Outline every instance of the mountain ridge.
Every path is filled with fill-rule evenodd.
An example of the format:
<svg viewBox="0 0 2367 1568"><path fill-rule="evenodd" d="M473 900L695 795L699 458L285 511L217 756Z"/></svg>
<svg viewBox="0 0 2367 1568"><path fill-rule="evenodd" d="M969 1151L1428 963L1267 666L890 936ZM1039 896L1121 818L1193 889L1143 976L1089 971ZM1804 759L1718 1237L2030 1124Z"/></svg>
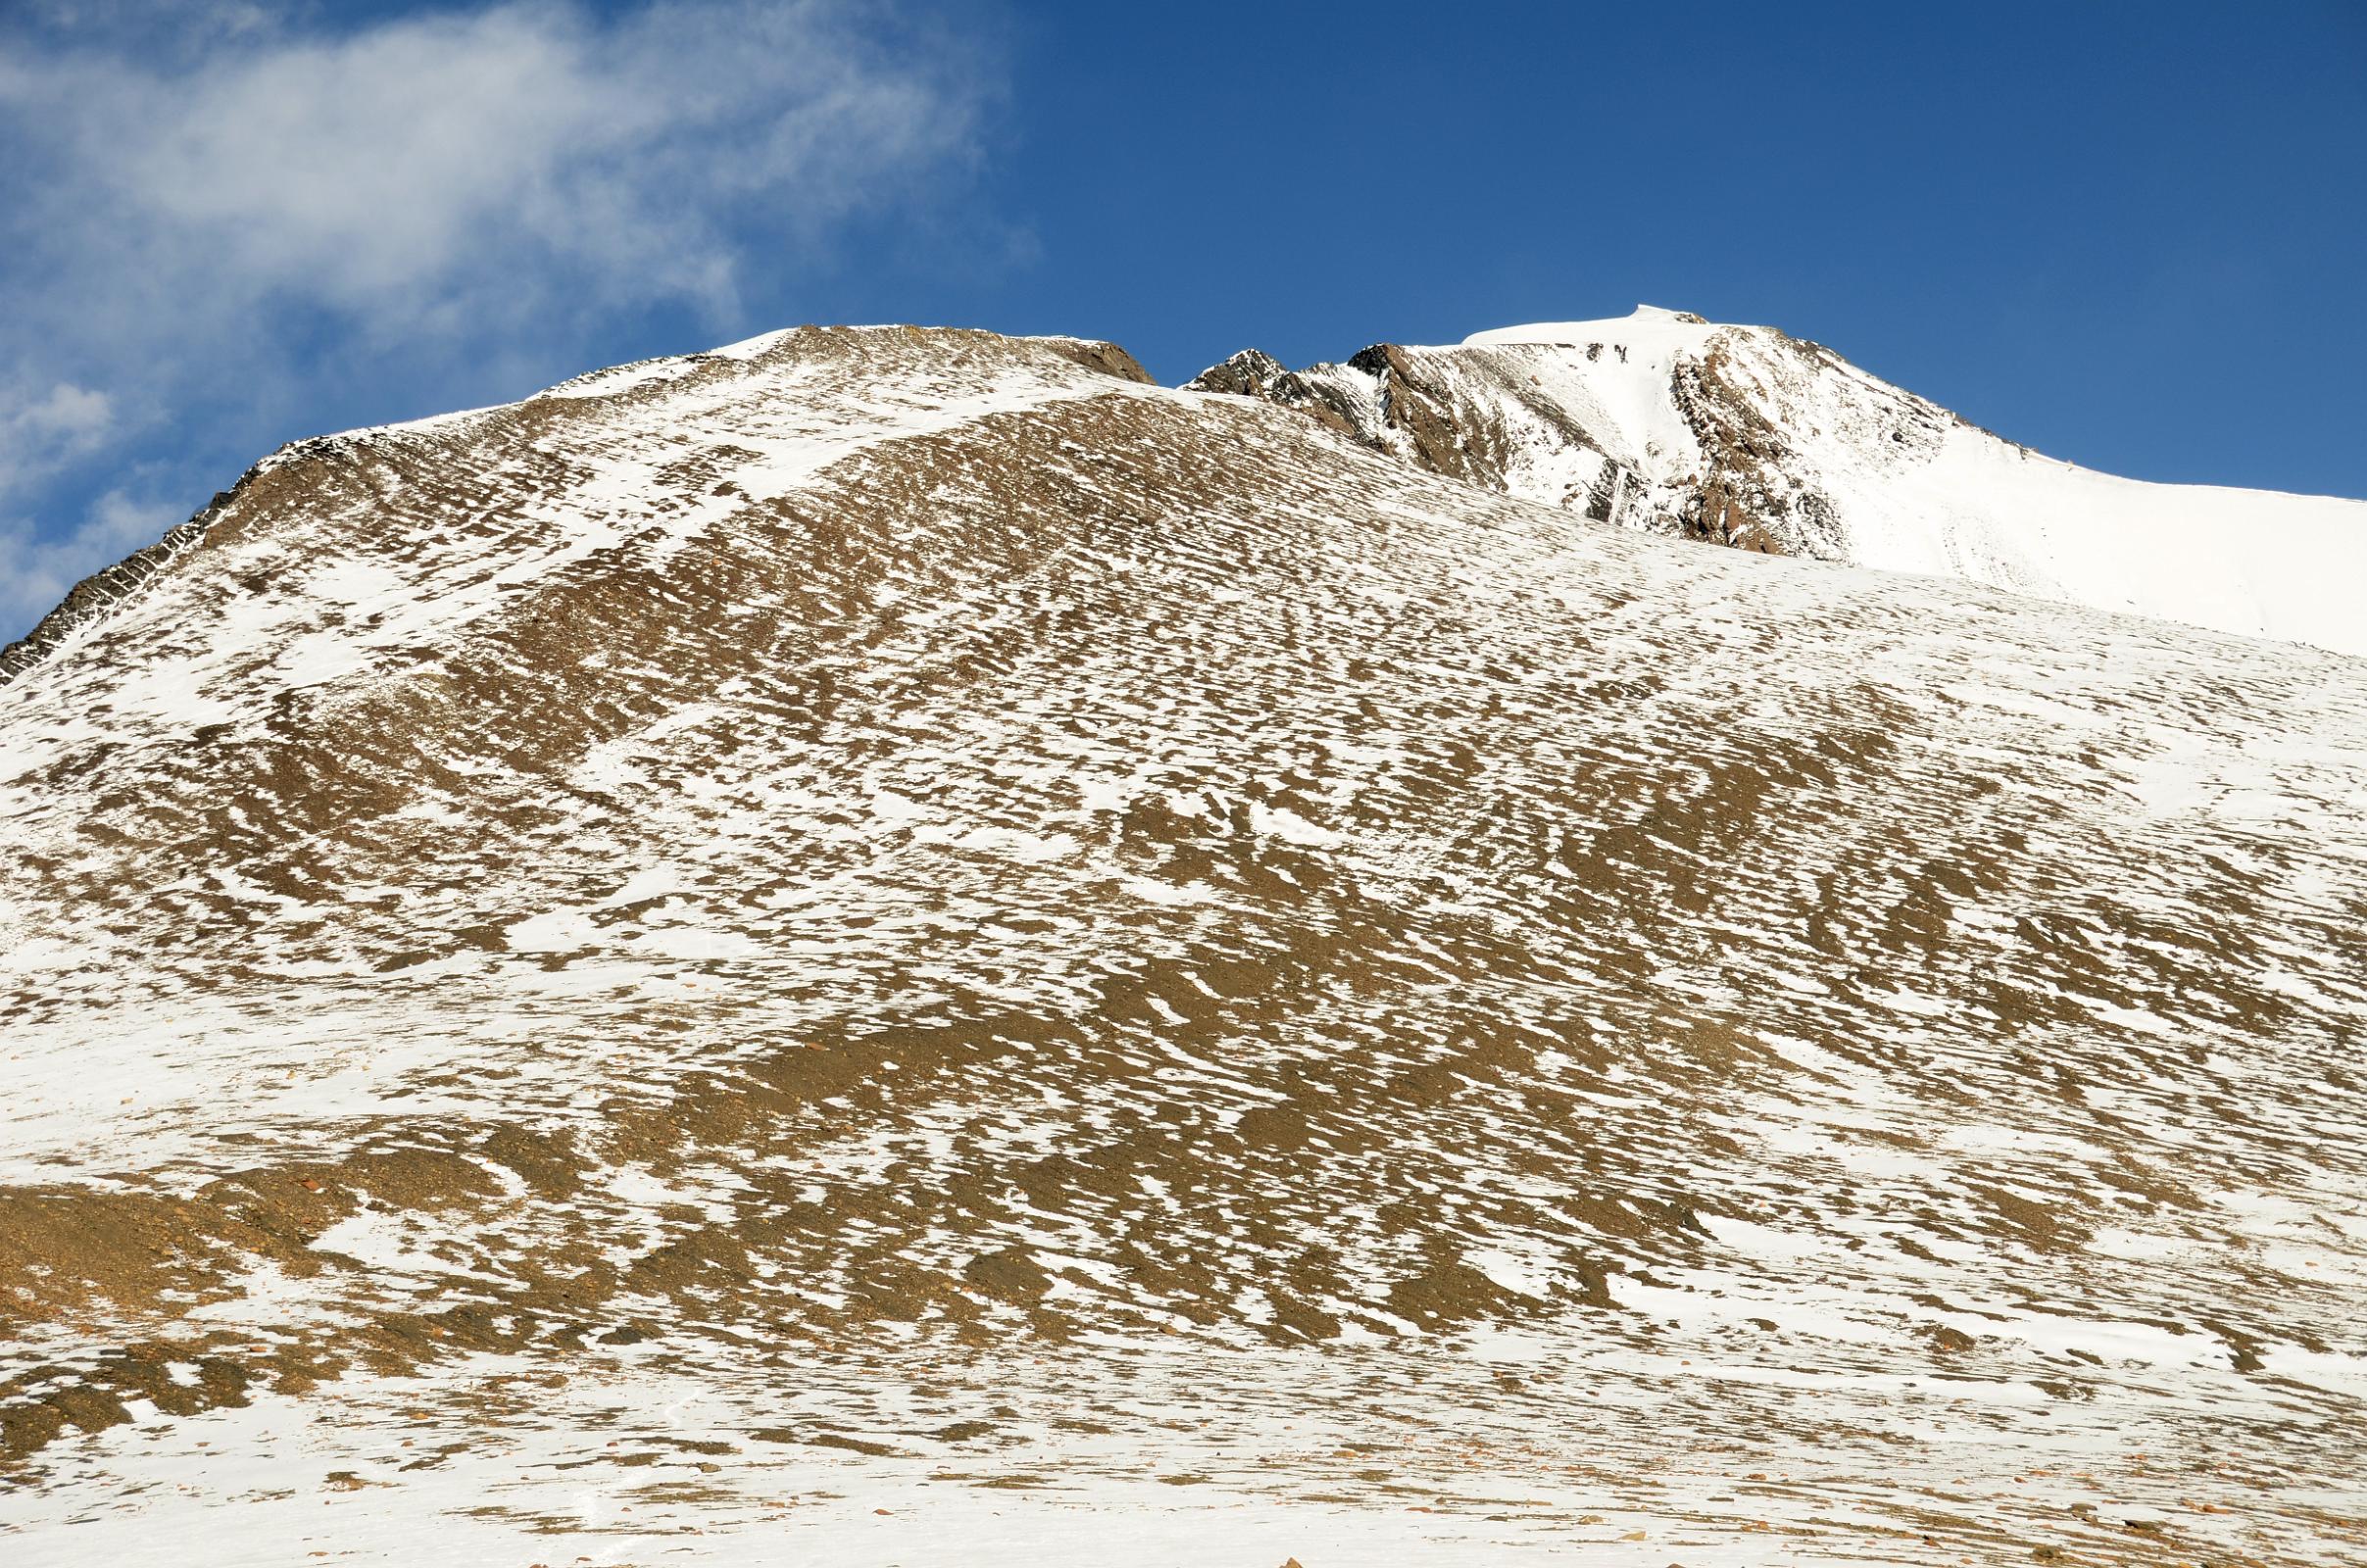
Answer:
<svg viewBox="0 0 2367 1568"><path fill-rule="evenodd" d="M1436 470L1639 531L1900 571L1958 576L1997 587L2363 655L2367 629L2343 585L2367 582L2367 501L2126 480L2045 457L1856 368L1825 346L1767 327L1722 325L1688 313L1642 306L1628 318L1493 329L1444 349L1377 344L1345 361L1291 371L1257 350L1246 350L1188 383L1208 390L1264 397L1316 416L1361 444Z"/></svg>
<svg viewBox="0 0 2367 1568"><path fill-rule="evenodd" d="M2308 564L2311 579L2367 582L2367 501L2292 492L2124 479L2045 456L1859 369L1824 345L1771 328L1716 324L1694 313L1639 305L1629 318L1487 329L1448 348L1375 343L1344 362L1292 370L1262 351L1246 348L1183 383L1189 389L1258 397L1311 416L1360 445L1488 488L1578 512L1596 522L1757 551L1965 578L1995 587L2367 656L2367 622L2330 595L2301 615L2270 616L2254 606L2194 605L2191 591L2133 593L2105 578L2067 586L2028 560L2027 541L2000 537L1993 518L1962 540L1856 548L1817 473L1784 472L1796 435L1726 384L1716 358L1668 354L1670 331L1754 335L1899 404L1898 445L1931 446L1935 432L1956 429L2052 471L2103 485L2110 512L2148 500L2219 504L2226 514L2171 556L2190 580L2223 567L2227 542L2209 534L2300 507L2322 512L2311 532L2337 559ZM786 328L715 349L599 368L510 403L300 439L277 449L157 543L87 575L19 639L0 647L0 685L199 536L236 492L272 466L329 447L559 398L579 397L756 352L797 330L921 331L946 329L888 326ZM1670 406L1657 420L1639 409L1582 418L1551 393L1535 394L1498 355L1543 355L1545 368L1568 371L1579 354L1593 366L1649 344ZM1052 334L1030 337L1118 378L1156 385L1134 357L1110 341ZM1647 475L1648 459L1691 439L1691 473ZM2049 505L2076 518L2080 508L2056 498ZM1580 483L1573 470L1591 462L1594 471Z"/></svg>
<svg viewBox="0 0 2367 1568"><path fill-rule="evenodd" d="M285 464L333 453L355 443L427 430L554 399L578 398L625 389L640 382L690 373L703 365L748 358L797 332L823 330L907 332L929 329L899 325L828 328L810 325L776 330L705 351L626 362L580 373L516 401L299 438L267 455L162 539L82 577L19 639L0 645L0 687L131 592L180 551L200 541L209 525L257 479ZM1154 378L1121 347L1106 341L1050 334L1014 340L1047 344L1088 368L1149 385Z"/></svg>

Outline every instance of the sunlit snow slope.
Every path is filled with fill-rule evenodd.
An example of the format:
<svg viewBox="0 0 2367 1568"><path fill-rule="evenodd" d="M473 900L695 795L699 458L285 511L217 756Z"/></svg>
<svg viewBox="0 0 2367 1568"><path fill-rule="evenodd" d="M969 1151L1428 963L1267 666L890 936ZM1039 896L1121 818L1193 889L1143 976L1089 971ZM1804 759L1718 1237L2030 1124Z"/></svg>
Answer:
<svg viewBox="0 0 2367 1568"><path fill-rule="evenodd" d="M1654 539L1375 454L1339 427L1266 401L1149 387L1106 345L884 328L809 330L590 377L522 404L287 449L164 547L82 593L0 676L0 1561L25 1564L357 1561L916 1564L1888 1563L2349 1563L2366 1554L2367 1396L2367 662L1979 587Z"/></svg>
<svg viewBox="0 0 2367 1568"><path fill-rule="evenodd" d="M2208 628L2367 654L2367 502L2127 480L2079 468L2002 440L1857 368L1826 349L1765 327L1715 325L1691 315L1641 307L1628 318L1523 326L1476 334L1458 348L1375 347L1347 362L1289 372L1263 355L1244 354L1207 373L1200 384L1259 394L1321 416L1372 446L1506 492L1645 530L1908 572L1950 575L2034 595L2186 621Z"/></svg>

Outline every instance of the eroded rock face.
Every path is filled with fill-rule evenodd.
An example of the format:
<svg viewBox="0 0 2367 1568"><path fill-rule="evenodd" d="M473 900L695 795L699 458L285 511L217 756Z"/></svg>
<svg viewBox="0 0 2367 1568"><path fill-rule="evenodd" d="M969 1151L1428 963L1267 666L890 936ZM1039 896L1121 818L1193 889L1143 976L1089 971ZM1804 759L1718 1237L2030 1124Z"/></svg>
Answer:
<svg viewBox="0 0 2367 1568"><path fill-rule="evenodd" d="M188 1423L245 1402L341 1451L315 1468L413 1518L437 1484L475 1529L586 1530L583 1467L631 1466L636 1519L749 1536L783 1494L919 1506L931 1485L1170 1490L1403 1522L1415 1496L1473 1536L1593 1543L1674 1522L1731 1545L1769 1520L1799 1554L1948 1563L2025 1555L2034 1529L2086 1551L2339 1560L2358 1531L2312 1500L2367 1465L2357 1379L2367 1085L2359 1080L2367 688L2357 662L1984 591L1637 537L1685 526L1654 474L1676 436L1549 383L1567 347L1379 351L1300 373L1239 358L1224 397L1147 386L1112 348L952 331L806 329L711 355L604 372L513 407L293 448L0 690L0 1453L17 1518L72 1517L158 1454L202 1481ZM1804 514L1791 440L1739 357L1701 362L1731 537ZM1478 1472L1515 1476L1519 1497L1472 1499Z"/></svg>
<svg viewBox="0 0 2367 1568"><path fill-rule="evenodd" d="M1573 372L1592 366L1613 379L1634 382L1648 364L1621 341L1426 349L1375 344L1347 361L1291 371L1260 351L1247 350L1188 382L1191 389L1257 397L1314 416L1365 445L1433 471L1578 512L1590 519L1766 553L1847 562L1850 544L1839 503L1813 480L1814 466L1772 417L1761 395L1770 362L1802 378L1828 373L1826 351L1760 329L1720 328L1698 354L1678 355L1650 389L1682 418L1677 440L1652 441L1606 417L1587 422L1588 398L1556 395ZM1926 431L1945 415L1926 406L1900 413L1901 427ZM1698 315L1668 313L1672 321L1707 328Z"/></svg>
<svg viewBox="0 0 2367 1568"><path fill-rule="evenodd" d="M162 539L81 580L22 638L0 647L0 685L9 680L58 646L73 630L103 615L109 608L132 593L174 555L200 539L211 520L222 513L253 474L228 491L221 492L193 517L170 530Z"/></svg>
<svg viewBox="0 0 2367 1568"><path fill-rule="evenodd" d="M1542 452L1593 465L1596 482L1539 498L1562 506L1577 498L1596 520L1607 520L1621 492L1620 467L1603 461L1600 445L1558 406L1522 390L1518 373L1482 357L1384 344L1365 349L1344 365L1323 364L1293 372L1259 350L1247 350L1195 377L1188 389L1256 397L1301 412L1366 446L1425 468L1510 494L1527 490L1521 460Z"/></svg>

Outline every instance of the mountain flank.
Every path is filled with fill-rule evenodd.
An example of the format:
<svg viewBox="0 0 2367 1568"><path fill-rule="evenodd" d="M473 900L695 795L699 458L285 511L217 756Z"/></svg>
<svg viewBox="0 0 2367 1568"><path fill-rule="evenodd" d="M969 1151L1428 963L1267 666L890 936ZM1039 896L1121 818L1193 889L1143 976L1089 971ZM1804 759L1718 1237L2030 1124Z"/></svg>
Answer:
<svg viewBox="0 0 2367 1568"><path fill-rule="evenodd" d="M589 375L518 404L305 443L273 456L130 579L52 623L0 686L0 1548L12 1562L342 1551L414 1561L1271 1562L2345 1563L2367 1551L2353 1492L2366 1463L2367 662L1968 580L1669 538L1710 476L1675 374L1708 326L1672 318L1629 338L1410 350L1298 375L1247 361L1231 395L1155 386L1110 346L917 328L807 328ZM1748 528L1800 527L1813 491L1851 551L1879 533L1881 490L1830 454L1988 440L1753 336L1701 369L1701 396L1768 411L1758 492L1722 467Z"/></svg>

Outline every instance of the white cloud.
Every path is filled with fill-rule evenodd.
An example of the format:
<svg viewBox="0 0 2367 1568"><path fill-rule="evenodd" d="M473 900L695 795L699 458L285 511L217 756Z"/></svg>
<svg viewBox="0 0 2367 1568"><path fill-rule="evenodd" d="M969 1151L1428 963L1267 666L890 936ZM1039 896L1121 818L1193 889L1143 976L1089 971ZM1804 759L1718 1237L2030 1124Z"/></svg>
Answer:
<svg viewBox="0 0 2367 1568"><path fill-rule="evenodd" d="M816 262L845 221L862 211L919 205L975 161L992 71L888 9L814 0L663 0L605 15L568 0L518 0L324 31L231 2L172 7L50 0L38 25L0 42L0 365L33 368L0 384L0 515L34 510L25 486L73 460L171 462L173 447L202 445L203 425L272 409L310 434L308 389L337 376L408 375L433 397L488 395L465 368L575 362L568 348L616 314L677 306L735 336L743 285ZM0 535L0 599L20 596L31 534Z"/></svg>
<svg viewBox="0 0 2367 1568"><path fill-rule="evenodd" d="M40 390L37 385L0 389L0 490L38 476L98 447L114 425L113 400L105 393L60 381Z"/></svg>
<svg viewBox="0 0 2367 1568"><path fill-rule="evenodd" d="M59 153L79 212L124 230L149 257L169 242L186 270L237 294L283 290L354 312L412 308L453 287L481 287L531 266L618 298L710 297L728 287L749 230L813 230L921 171L964 155L974 128L975 94L934 60L888 58L837 6L681 0L600 24L569 5L523 3L390 23L354 35L242 43L176 71L74 52L0 74L0 100Z"/></svg>

